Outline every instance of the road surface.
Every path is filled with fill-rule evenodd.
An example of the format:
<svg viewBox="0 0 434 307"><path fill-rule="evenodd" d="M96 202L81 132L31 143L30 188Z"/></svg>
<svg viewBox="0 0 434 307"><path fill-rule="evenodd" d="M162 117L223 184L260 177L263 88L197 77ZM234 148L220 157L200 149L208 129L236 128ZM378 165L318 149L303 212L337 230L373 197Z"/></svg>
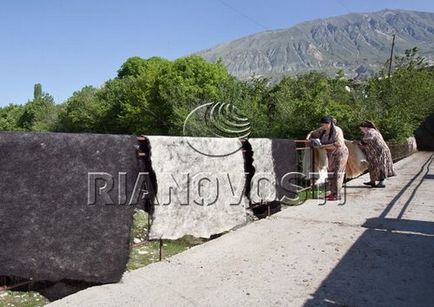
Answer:
<svg viewBox="0 0 434 307"><path fill-rule="evenodd" d="M50 304L52 306L277 306L434 306L434 153L419 152L395 164L398 175L386 181L387 189L371 189L361 183L368 180L367 174L347 184L347 200L345 206L332 201L322 206L315 200L310 200L301 206L291 207L268 218L258 221L211 241L165 260L125 274L121 282L90 288Z"/></svg>

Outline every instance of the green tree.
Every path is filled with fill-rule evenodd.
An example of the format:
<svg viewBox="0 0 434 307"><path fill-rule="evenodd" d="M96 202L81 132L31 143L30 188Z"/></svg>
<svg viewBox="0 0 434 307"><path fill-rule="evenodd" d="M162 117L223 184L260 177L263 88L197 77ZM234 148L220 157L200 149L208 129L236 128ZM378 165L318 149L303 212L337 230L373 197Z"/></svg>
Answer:
<svg viewBox="0 0 434 307"><path fill-rule="evenodd" d="M52 131L56 130L58 125L58 121L59 107L57 107L52 96L48 94L43 92L40 84L36 84L34 88L34 99L26 103L24 106L23 112L18 121L18 127L25 130L38 131Z"/></svg>
<svg viewBox="0 0 434 307"><path fill-rule="evenodd" d="M74 92L72 96L67 100L63 106L60 116L60 130L71 132L104 132L102 124L102 120L107 111L103 104L98 97L98 89L91 86L84 86L81 90Z"/></svg>
<svg viewBox="0 0 434 307"><path fill-rule="evenodd" d="M319 119L323 116L329 114L329 107L332 101L331 93L332 88L330 79L324 74L315 72L311 72L295 77L297 78L286 77L279 83L278 83L273 91L273 95L276 101L276 120L280 126L278 129L280 137L299 138L304 138L307 133L319 125Z"/></svg>
<svg viewBox="0 0 434 307"><path fill-rule="evenodd" d="M404 56L398 56L394 59L396 64L390 80L384 70L369 80L366 90L366 98L365 103L369 106L366 117L372 119L377 123L385 138L399 142L412 135L416 129L426 116L434 112L434 75L426 60L417 54L417 47L406 51Z"/></svg>
<svg viewBox="0 0 434 307"><path fill-rule="evenodd" d="M160 57L152 57L148 59L144 59L140 57L130 57L123 63L121 67L118 71L118 78L123 78L128 76L137 77L140 75L147 74L161 64L165 62L170 62Z"/></svg>
<svg viewBox="0 0 434 307"><path fill-rule="evenodd" d="M103 127L104 131L113 133L160 134L169 129L168 119L164 118L164 114L158 111L165 111L164 109L151 106L151 102L158 99L159 88L156 80L163 74L167 73L173 63L164 59L156 57L141 61L135 58L134 61L128 60L120 70L124 72L119 74L118 78L108 81L101 90L98 96L106 111L100 127Z"/></svg>
<svg viewBox="0 0 434 307"><path fill-rule="evenodd" d="M34 98L33 98L34 100L41 99L43 95L42 89L42 85L39 83L38 83L34 85Z"/></svg>
<svg viewBox="0 0 434 307"><path fill-rule="evenodd" d="M19 126L19 120L21 117L23 113L24 109L24 107L20 105L11 104L5 107L1 108L0 109L0 131L20 131L24 129Z"/></svg>
<svg viewBox="0 0 434 307"><path fill-rule="evenodd" d="M221 83L231 78L227 71L222 64L212 64L197 56L190 56L172 61L154 57L149 59L130 58L122 66L116 79L108 81L98 95L100 99L107 107L107 111L101 125L107 132L122 133L173 135L181 135L184 120L190 111L199 104L208 101L215 101L219 99Z"/></svg>

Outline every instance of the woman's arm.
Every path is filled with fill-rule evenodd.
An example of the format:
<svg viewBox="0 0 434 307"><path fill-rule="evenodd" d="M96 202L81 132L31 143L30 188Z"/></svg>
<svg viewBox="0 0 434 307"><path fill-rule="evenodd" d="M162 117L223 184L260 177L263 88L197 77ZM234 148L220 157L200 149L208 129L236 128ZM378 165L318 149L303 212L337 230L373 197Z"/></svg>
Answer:
<svg viewBox="0 0 434 307"><path fill-rule="evenodd" d="M338 127L336 127L336 139L333 145L337 147L340 147L345 145L345 141L342 129L341 129Z"/></svg>
<svg viewBox="0 0 434 307"><path fill-rule="evenodd" d="M319 137L321 133L322 129L321 127L319 128L314 130L308 133L308 135L306 137L307 141L308 140L312 138L319 138Z"/></svg>
<svg viewBox="0 0 434 307"><path fill-rule="evenodd" d="M337 146L333 143L331 144L327 144L323 145L322 144L320 148L328 150L326 149L333 149Z"/></svg>

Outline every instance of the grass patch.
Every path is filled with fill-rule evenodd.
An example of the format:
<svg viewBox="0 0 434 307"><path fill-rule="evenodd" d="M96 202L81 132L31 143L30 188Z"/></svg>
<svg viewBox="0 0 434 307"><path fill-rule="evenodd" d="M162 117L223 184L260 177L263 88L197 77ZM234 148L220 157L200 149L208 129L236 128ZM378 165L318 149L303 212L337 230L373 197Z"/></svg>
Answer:
<svg viewBox="0 0 434 307"><path fill-rule="evenodd" d="M131 271L145 266L152 263L159 261L159 241L149 241L151 242L146 242L142 245L131 249L130 254L129 260L127 266L127 271ZM200 240L189 237L185 237L174 241L163 240L163 259L174 255L184 251L188 249L193 246L203 243L206 240Z"/></svg>
<svg viewBox="0 0 434 307"><path fill-rule="evenodd" d="M312 192L312 188L304 190L298 194L299 198L298 201L298 205L303 204L306 200L311 199L317 199L322 198L325 192L324 186L321 185L320 187L314 187Z"/></svg>
<svg viewBox="0 0 434 307"><path fill-rule="evenodd" d="M137 210L134 215L133 224L131 234L132 235L131 242L145 241L143 244L137 246L131 249L126 271L131 271L145 266L151 263L159 261L159 241L146 241L148 230L148 214L142 210ZM163 240L163 259L174 255L184 251L191 247L207 241L203 239L198 239L190 236L186 236L182 238L174 241L168 240Z"/></svg>
<svg viewBox="0 0 434 307"><path fill-rule="evenodd" d="M3 307L36 307L43 306L49 303L48 299L36 292L30 292L10 291L0 292L0 306Z"/></svg>

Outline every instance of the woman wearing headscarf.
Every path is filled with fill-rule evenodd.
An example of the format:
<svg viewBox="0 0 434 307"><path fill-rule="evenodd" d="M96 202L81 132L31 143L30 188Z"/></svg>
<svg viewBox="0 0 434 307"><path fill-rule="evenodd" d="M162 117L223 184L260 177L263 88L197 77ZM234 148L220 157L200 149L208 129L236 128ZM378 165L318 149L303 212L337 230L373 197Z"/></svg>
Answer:
<svg viewBox="0 0 434 307"><path fill-rule="evenodd" d="M335 125L336 120L331 117L327 116L320 119L321 127L309 133L306 139L319 139L321 143L320 148L325 149L327 153L328 163L328 174L329 172L328 180L331 193L327 197L328 200L336 200L341 198L341 191L345 175L345 170L349 153L348 149L345 144L343 132L341 128Z"/></svg>
<svg viewBox="0 0 434 307"><path fill-rule="evenodd" d="M393 168L393 162L390 150L383 138L381 134L376 127L371 121L364 121L359 126L362 133L363 133L363 137L359 144L365 153L368 163L368 168L370 176L370 181L363 183L372 187L385 188L384 179L396 175L396 174ZM377 180L379 184L375 184Z"/></svg>

